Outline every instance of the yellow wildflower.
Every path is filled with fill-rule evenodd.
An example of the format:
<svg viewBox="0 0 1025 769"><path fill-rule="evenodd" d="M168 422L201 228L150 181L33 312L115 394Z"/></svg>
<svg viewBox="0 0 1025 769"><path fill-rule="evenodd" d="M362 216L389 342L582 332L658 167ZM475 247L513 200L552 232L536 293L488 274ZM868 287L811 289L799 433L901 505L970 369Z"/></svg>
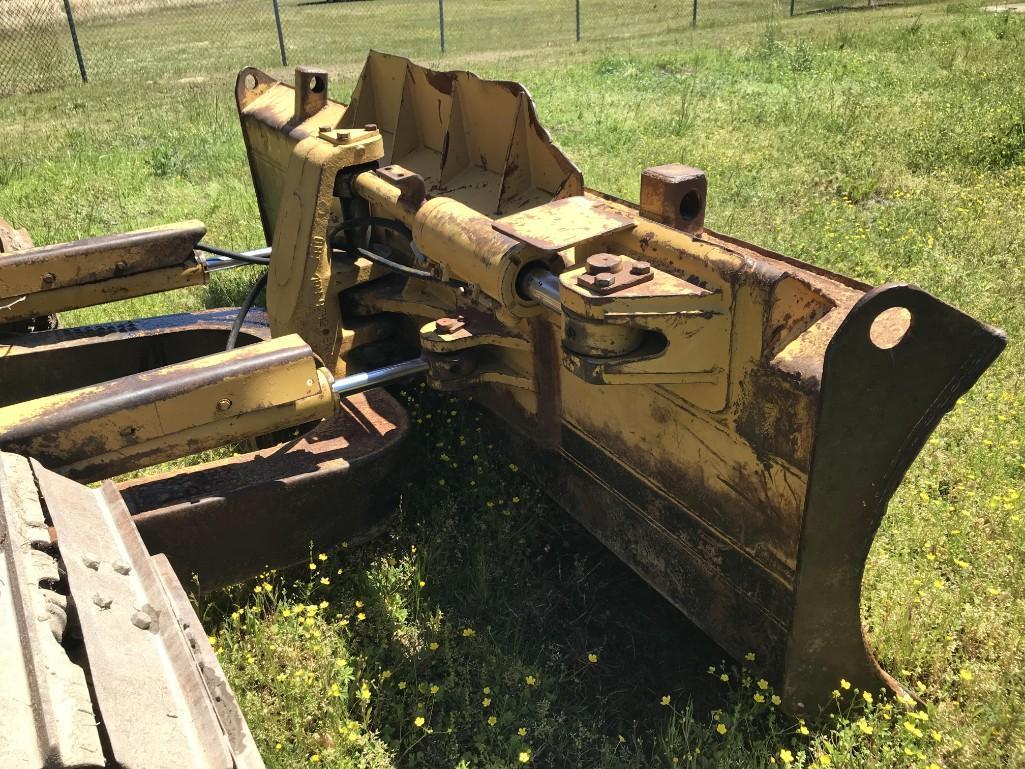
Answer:
<svg viewBox="0 0 1025 769"><path fill-rule="evenodd" d="M718 723L716 727L716 732L720 735L724 735L728 732L728 727L722 723Z"/></svg>
<svg viewBox="0 0 1025 769"><path fill-rule="evenodd" d="M793 755L791 751L787 749L781 749L779 753L780 758L785 765L790 765L793 761Z"/></svg>
<svg viewBox="0 0 1025 769"><path fill-rule="evenodd" d="M414 725L417 727L423 727L425 723L425 718L422 716L417 716L414 720Z"/></svg>
<svg viewBox="0 0 1025 769"><path fill-rule="evenodd" d="M662 696L661 701L660 701L662 706L667 706L670 704L671 700L671 696L669 695L666 695Z"/></svg>
<svg viewBox="0 0 1025 769"><path fill-rule="evenodd" d="M487 723L491 726L495 726L497 723L497 718L493 715L487 719Z"/></svg>
<svg viewBox="0 0 1025 769"><path fill-rule="evenodd" d="M529 750L525 750L520 752L518 756L518 760L522 763L527 763L530 761L531 755Z"/></svg>
<svg viewBox="0 0 1025 769"><path fill-rule="evenodd" d="M840 687L845 690L849 690L851 687L851 683L845 679L842 678L840 681Z"/></svg>
<svg viewBox="0 0 1025 769"><path fill-rule="evenodd" d="M593 653L589 653L588 656L588 661L593 664L597 663L598 661L598 655Z"/></svg>

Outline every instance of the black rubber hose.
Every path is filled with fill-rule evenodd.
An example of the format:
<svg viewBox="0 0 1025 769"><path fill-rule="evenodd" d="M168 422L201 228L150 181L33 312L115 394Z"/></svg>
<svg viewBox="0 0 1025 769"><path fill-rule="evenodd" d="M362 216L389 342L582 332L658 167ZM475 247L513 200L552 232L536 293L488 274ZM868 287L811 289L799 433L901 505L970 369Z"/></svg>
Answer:
<svg viewBox="0 0 1025 769"><path fill-rule="evenodd" d="M413 239L411 230L401 222L397 220L373 216L367 216L353 219L343 222L335 228L335 232L354 229L358 229L369 226L377 226L392 230L398 233L411 243Z"/></svg>
<svg viewBox="0 0 1025 769"><path fill-rule="evenodd" d="M428 261L413 241L412 233L408 227L398 220L372 216L367 216L345 221L336 226L331 235L330 240L334 245L335 237L339 232L367 228L376 226L392 230L405 239L416 260L422 264ZM350 250L349 244L337 244L344 250ZM391 264L396 264L378 255L377 261L384 259ZM364 240L369 246L369 236ZM390 265L380 262L386 266Z"/></svg>
<svg viewBox="0 0 1025 769"><path fill-rule="evenodd" d="M429 272L410 267L396 262L372 251L359 247L353 248L357 253L374 262L386 268L398 273L411 277L427 280L440 280L435 276Z"/></svg>
<svg viewBox="0 0 1025 769"><path fill-rule="evenodd" d="M270 261L269 257L256 256L252 256L241 253L202 243L196 245L196 250L233 259L239 261L254 264L265 265L269 265Z"/></svg>
<svg viewBox="0 0 1025 769"><path fill-rule="evenodd" d="M235 347L243 324L257 297L267 284L269 270L265 270L258 280L254 284L240 307L237 315L230 332L225 350L230 351Z"/></svg>

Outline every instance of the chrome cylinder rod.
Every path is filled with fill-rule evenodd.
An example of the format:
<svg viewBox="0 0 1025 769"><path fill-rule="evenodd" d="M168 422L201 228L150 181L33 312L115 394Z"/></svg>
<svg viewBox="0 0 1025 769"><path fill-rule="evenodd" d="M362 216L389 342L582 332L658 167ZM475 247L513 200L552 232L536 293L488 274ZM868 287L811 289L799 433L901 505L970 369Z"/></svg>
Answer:
<svg viewBox="0 0 1025 769"><path fill-rule="evenodd" d="M340 396L349 395L411 377L424 372L428 369L428 363L422 358L417 358L384 367L339 378L332 385L332 391Z"/></svg>
<svg viewBox="0 0 1025 769"><path fill-rule="evenodd" d="M203 258L208 272L214 272L222 270L245 266L252 263L225 256L212 255ZM269 257L271 252L271 247L265 247L242 252L243 255L251 257Z"/></svg>
<svg viewBox="0 0 1025 769"><path fill-rule="evenodd" d="M562 314L562 305L560 299L560 285L558 276L550 271L542 267L525 270L520 279L520 291L526 296L534 300L551 311Z"/></svg>

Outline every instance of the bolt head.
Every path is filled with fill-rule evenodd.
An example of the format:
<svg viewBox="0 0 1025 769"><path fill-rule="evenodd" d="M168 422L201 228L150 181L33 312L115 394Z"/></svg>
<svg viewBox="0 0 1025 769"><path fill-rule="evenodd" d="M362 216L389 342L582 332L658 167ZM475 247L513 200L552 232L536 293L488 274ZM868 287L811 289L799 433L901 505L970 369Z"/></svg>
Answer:
<svg viewBox="0 0 1025 769"><path fill-rule="evenodd" d="M222 412L226 411L231 408L232 404L231 399L227 398L223 398L217 401L216 407L218 411Z"/></svg>
<svg viewBox="0 0 1025 769"><path fill-rule="evenodd" d="M614 273L620 271L622 264L622 256L606 253L599 253L588 257L586 261L586 269L588 274L595 275L602 273Z"/></svg>
<svg viewBox="0 0 1025 769"><path fill-rule="evenodd" d="M42 281L46 286L53 285L56 281L56 277L53 273L47 272L42 277Z"/></svg>
<svg viewBox="0 0 1025 769"><path fill-rule="evenodd" d="M634 261L630 269L631 274L640 276L649 274L651 271L651 267L649 263L644 261Z"/></svg>
<svg viewBox="0 0 1025 769"><path fill-rule="evenodd" d="M594 285L599 288L605 288L611 286L615 281L615 277L612 273L605 272L594 275Z"/></svg>
<svg viewBox="0 0 1025 769"><path fill-rule="evenodd" d="M144 611L139 610L139 611L134 612L131 618L132 623L138 628L144 630L148 630L151 626L153 621L149 614Z"/></svg>
<svg viewBox="0 0 1025 769"><path fill-rule="evenodd" d="M363 126L363 130L371 132L379 130L377 124L372 123L368 123Z"/></svg>
<svg viewBox="0 0 1025 769"><path fill-rule="evenodd" d="M464 325L462 318L457 318L445 317L437 320L435 325L438 333L449 334L462 329Z"/></svg>

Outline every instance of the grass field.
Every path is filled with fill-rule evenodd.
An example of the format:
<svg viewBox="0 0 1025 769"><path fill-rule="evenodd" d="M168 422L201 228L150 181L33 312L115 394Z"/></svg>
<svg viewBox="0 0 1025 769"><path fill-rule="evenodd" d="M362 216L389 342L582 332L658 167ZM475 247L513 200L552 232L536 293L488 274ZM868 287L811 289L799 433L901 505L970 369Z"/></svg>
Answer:
<svg viewBox="0 0 1025 769"><path fill-rule="evenodd" d="M972 4L936 5L775 21L770 18L695 32L664 30L652 39L452 55L439 63L524 82L535 96L542 119L594 187L635 200L642 167L679 160L708 170L710 226L873 283L908 280L1011 334L1008 350L935 433L900 488L870 556L862 603L869 638L885 667L921 694L925 708L870 697L854 712L838 708L815 723L794 722L774 708L771 689L761 689L757 660L729 660L585 534L502 456L499 440L481 431L475 407L409 386L398 393L411 408L418 465L389 534L367 546L311 554L311 564L212 596L200 608L270 767L576 767L1010 767L1025 766L1025 525L1022 521L1025 331L1025 16L983 14ZM30 229L40 244L195 216L207 222L211 241L230 247L259 245L259 227L227 78L208 71L186 83L177 69L167 78L69 88L0 101L0 214ZM68 323L236 303L253 278L243 270L215 275L210 287L74 313ZM336 94L344 99L352 71L350 54L320 61L337 66Z"/></svg>

